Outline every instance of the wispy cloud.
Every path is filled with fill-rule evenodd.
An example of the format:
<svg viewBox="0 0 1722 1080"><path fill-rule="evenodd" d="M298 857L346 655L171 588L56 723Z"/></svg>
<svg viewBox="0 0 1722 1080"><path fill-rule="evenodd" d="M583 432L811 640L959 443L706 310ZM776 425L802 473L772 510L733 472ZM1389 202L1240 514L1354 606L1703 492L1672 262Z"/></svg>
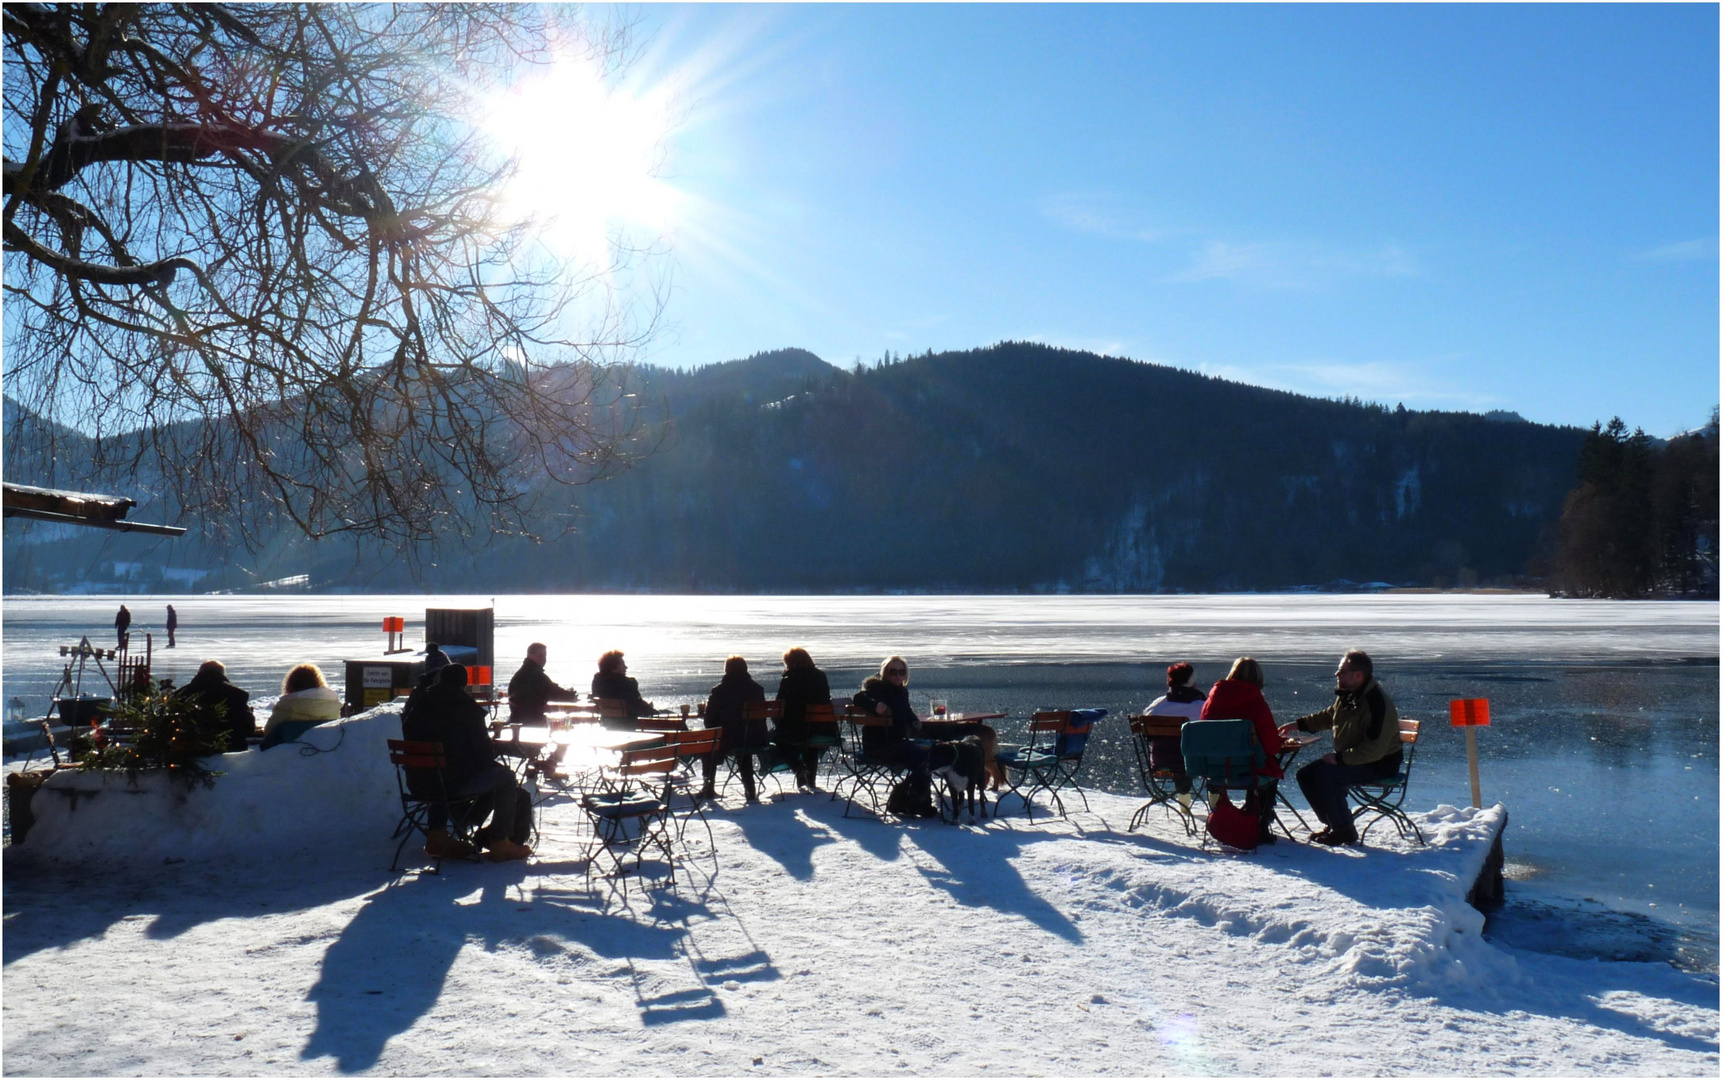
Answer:
<svg viewBox="0 0 1722 1080"><path fill-rule="evenodd" d="M1481 410L1502 407L1506 402L1501 397L1472 386L1453 385L1433 370L1436 362L1410 361L1313 361L1257 365L1203 365L1197 369L1203 373L1249 384L1320 397L1353 397L1386 404L1403 403L1411 407Z"/></svg>
<svg viewBox="0 0 1722 1080"><path fill-rule="evenodd" d="M1010 336L1009 340L1032 342L1070 350L1091 352L1099 355L1116 357L1129 356L1134 359L1148 359L1130 354L1128 343L1122 339L1086 337L1054 334L1017 334ZM1150 362L1163 362L1155 360Z"/></svg>
<svg viewBox="0 0 1722 1080"><path fill-rule="evenodd" d="M1117 207L1114 199L1092 194L1065 193L1048 199L1042 206L1043 216L1071 230L1091 235L1151 243L1161 242L1169 235L1166 231L1149 227L1134 219L1134 215Z"/></svg>
<svg viewBox="0 0 1722 1080"><path fill-rule="evenodd" d="M1420 272L1415 257L1394 243L1371 249L1344 249L1304 243L1258 243L1240 244L1217 240L1207 242L1194 255L1188 267L1165 280L1195 282L1224 280L1262 289L1305 289L1326 286L1340 279L1361 277L1382 279L1415 276Z"/></svg>
<svg viewBox="0 0 1722 1080"><path fill-rule="evenodd" d="M1686 240L1667 244L1633 255L1636 260L1663 262L1716 261L1719 257L1718 242L1715 237Z"/></svg>

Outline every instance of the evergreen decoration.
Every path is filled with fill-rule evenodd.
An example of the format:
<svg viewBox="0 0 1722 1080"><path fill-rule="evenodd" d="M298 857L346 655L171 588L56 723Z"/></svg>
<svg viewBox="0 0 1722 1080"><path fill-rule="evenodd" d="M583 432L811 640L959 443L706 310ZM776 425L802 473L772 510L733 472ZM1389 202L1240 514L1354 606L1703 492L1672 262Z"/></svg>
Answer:
<svg viewBox="0 0 1722 1080"><path fill-rule="evenodd" d="M204 759L227 751L229 738L225 703L206 703L176 696L164 683L156 683L147 691L126 696L113 713L106 737L94 741L78 757L78 762L85 770L123 772L134 785L140 771L159 769L188 791L198 786L213 787L218 772L207 767Z"/></svg>

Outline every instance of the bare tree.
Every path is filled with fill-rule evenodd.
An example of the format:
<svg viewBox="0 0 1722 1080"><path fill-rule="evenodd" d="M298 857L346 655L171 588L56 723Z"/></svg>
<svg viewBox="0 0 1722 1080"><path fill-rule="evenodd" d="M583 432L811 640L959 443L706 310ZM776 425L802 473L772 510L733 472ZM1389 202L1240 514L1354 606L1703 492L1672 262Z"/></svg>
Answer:
<svg viewBox="0 0 1722 1080"><path fill-rule="evenodd" d="M91 474L17 479L61 483L125 474L211 525L265 536L286 518L310 537L346 532L391 541L533 529L533 499L547 484L590 481L639 449L639 428L617 369L651 333L661 307L652 289L634 304L620 303L608 268L575 267L541 248L533 223L507 220L496 197L512 166L473 124L474 101L522 68L574 50L610 71L625 58L625 30L588 31L565 12L535 6L310 4L9 4L4 7L4 376L7 398L53 423L10 426L37 441L26 457ZM43 450L45 436L79 449Z"/></svg>

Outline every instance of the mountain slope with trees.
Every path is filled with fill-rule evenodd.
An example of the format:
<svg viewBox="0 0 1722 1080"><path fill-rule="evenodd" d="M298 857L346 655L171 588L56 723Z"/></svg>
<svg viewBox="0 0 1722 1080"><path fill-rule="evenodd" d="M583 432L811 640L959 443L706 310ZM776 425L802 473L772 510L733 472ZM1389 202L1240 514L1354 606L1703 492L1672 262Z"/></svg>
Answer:
<svg viewBox="0 0 1722 1080"><path fill-rule="evenodd" d="M254 581L307 572L320 587L539 590L644 589L659 591L1031 590L1130 591L1278 589L1343 581L1444 586L1519 582L1549 569L1563 502L1576 483L1583 429L1309 398L1160 366L1031 344L1003 343L987 349L901 358L843 371L802 350L784 350L689 371L637 368L631 378L657 451L621 475L572 491L547 484L537 492L539 542L505 535L469 548L382 549L342 537L311 544L287 533L254 555L220 550L197 538L155 545L147 558L223 568L210 587L246 568ZM17 545L8 530L8 570Z"/></svg>

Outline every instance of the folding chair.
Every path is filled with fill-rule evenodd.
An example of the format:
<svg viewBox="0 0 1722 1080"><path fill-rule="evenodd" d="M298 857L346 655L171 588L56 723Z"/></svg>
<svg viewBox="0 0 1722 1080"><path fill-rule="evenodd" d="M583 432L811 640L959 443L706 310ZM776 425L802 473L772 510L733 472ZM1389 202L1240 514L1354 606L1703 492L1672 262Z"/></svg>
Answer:
<svg viewBox="0 0 1722 1080"><path fill-rule="evenodd" d="M1368 829L1385 817L1393 822L1401 839L1406 839L1408 830L1421 846L1425 841L1416 825L1402 809L1419 734L1420 721L1403 719L1399 723L1403 760L1401 768L1395 776L1350 785L1348 794L1360 804L1353 810L1354 828L1356 820L1367 812L1375 815L1359 834L1360 839L1367 835Z"/></svg>
<svg viewBox="0 0 1722 1080"><path fill-rule="evenodd" d="M663 853L674 877L674 850L669 833L671 775L678 765L677 748L661 744L643 748L623 750L619 764L605 771L602 789L585 793L580 803L592 821L595 833L587 848L587 869L588 885L599 853L609 856L616 876L623 877L627 872L624 856L633 851L636 872L643 867L645 849L651 844Z"/></svg>
<svg viewBox="0 0 1722 1080"><path fill-rule="evenodd" d="M1192 809L1177 798L1176 783L1182 778L1188 781L1188 773L1163 765L1157 768L1153 762L1154 740L1171 740L1176 744L1180 738L1182 728L1189 718L1178 716L1137 715L1129 718L1132 742L1140 778L1149 800L1134 813L1127 831L1134 831L1143 824L1149 811L1156 806L1164 807L1180 819L1188 835L1194 836L1197 828Z"/></svg>
<svg viewBox="0 0 1722 1080"><path fill-rule="evenodd" d="M845 706L843 721L846 734L841 760L844 773L833 786L831 798L838 798L847 784L848 793L843 817L849 817L859 795L865 790L868 800L868 808L877 816L883 815L890 788L905 769L893 762L884 760L869 752L866 745L866 734L869 730L888 729L893 725L892 717L873 714L853 705ZM882 800L877 789L882 782L886 787L887 798Z"/></svg>
<svg viewBox="0 0 1722 1080"><path fill-rule="evenodd" d="M727 791L730 782L738 772L739 759L744 755L755 759L756 793L757 783L771 774L792 771L792 766L771 740L771 725L782 718L782 703L772 701L750 701L743 704L743 720L746 736L743 745L732 748L725 756L729 769L722 788ZM774 776L773 781L781 794L782 782Z"/></svg>
<svg viewBox="0 0 1722 1080"><path fill-rule="evenodd" d="M1040 710L1032 715L1029 724L1030 741L1026 745L999 748L997 759L1006 771L1009 788L995 805L995 814L1004 797L1013 793L1023 800L1026 816L1032 822L1033 796L1043 790L1050 796L1059 816L1067 816L1059 791L1072 788L1082 798L1085 811L1090 808L1077 779L1093 723L1107 714L1106 709L1076 709L1071 710Z"/></svg>
<svg viewBox="0 0 1722 1080"><path fill-rule="evenodd" d="M722 732L720 728L675 732L664 732L664 744L674 751L678 767L680 784L684 792L698 779L703 784L703 760L719 750ZM715 841L701 801L690 793L688 797L690 808L707 828L708 839L715 851ZM689 814L681 814L678 819L678 839L684 835ZM673 782L666 789L672 802L676 786Z"/></svg>
<svg viewBox="0 0 1722 1080"><path fill-rule="evenodd" d="M779 738L777 742L780 755L787 759L784 764L789 771L793 771L795 759L805 752L811 750L817 753L821 762L827 750L841 750L843 741L839 730L835 708L832 704L810 704L805 707L804 721L806 736L799 740L784 740Z"/></svg>
<svg viewBox="0 0 1722 1080"><path fill-rule="evenodd" d="M1246 719L1191 720L1182 726L1181 748L1188 776L1201 781L1204 794L1213 793L1225 796L1227 792L1237 790L1246 792L1246 798L1252 798L1260 785L1273 779L1261 772L1268 758L1256 736L1253 723ZM1258 813L1272 813L1272 806L1262 807L1258 797ZM1207 836L1204 830L1202 846L1206 846Z"/></svg>
<svg viewBox="0 0 1722 1080"><path fill-rule="evenodd" d="M389 757L394 769L403 816L390 838L401 838L391 861L390 871L398 873L403 869L399 864L400 855L415 831L429 840L431 812L439 806L444 810L449 835L471 843L480 795L453 799L448 798L445 774L447 764L442 742L390 740L388 742ZM433 856L432 873L439 873L443 856Z"/></svg>

